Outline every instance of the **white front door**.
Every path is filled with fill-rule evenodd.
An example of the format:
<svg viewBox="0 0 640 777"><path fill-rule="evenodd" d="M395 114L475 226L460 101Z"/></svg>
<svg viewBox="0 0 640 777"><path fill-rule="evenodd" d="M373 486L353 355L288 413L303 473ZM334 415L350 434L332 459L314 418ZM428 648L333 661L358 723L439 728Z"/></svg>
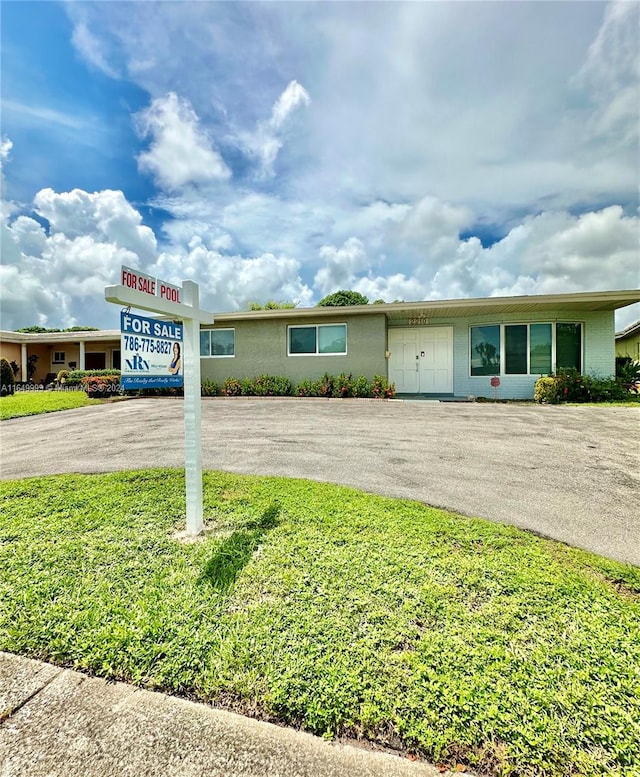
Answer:
<svg viewBox="0 0 640 777"><path fill-rule="evenodd" d="M390 352L389 363L389 381L395 384L396 391L400 393L419 393L419 387L418 336L418 329L398 329L388 329L388 348Z"/></svg>
<svg viewBox="0 0 640 777"><path fill-rule="evenodd" d="M389 371L389 380L394 383L398 393L453 393L453 327L416 327L388 329Z"/></svg>

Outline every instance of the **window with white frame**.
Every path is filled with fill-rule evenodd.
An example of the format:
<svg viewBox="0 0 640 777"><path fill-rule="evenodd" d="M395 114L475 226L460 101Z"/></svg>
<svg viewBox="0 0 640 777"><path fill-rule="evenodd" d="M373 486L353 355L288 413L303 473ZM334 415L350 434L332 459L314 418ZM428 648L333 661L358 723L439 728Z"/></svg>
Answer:
<svg viewBox="0 0 640 777"><path fill-rule="evenodd" d="M231 328L229 329L208 329L200 331L200 355L204 357L214 357L227 358L235 356L235 330Z"/></svg>
<svg viewBox="0 0 640 777"><path fill-rule="evenodd" d="M288 326L288 355L347 355L347 324L322 324L320 325Z"/></svg>
<svg viewBox="0 0 640 777"><path fill-rule="evenodd" d="M64 364L65 360L65 352L54 351L53 356L53 360L52 360L54 364Z"/></svg>
<svg viewBox="0 0 640 777"><path fill-rule="evenodd" d="M557 323L503 324L479 325L470 327L470 376L478 376L502 374L507 375L536 375L549 374L555 369L582 369L582 323Z"/></svg>

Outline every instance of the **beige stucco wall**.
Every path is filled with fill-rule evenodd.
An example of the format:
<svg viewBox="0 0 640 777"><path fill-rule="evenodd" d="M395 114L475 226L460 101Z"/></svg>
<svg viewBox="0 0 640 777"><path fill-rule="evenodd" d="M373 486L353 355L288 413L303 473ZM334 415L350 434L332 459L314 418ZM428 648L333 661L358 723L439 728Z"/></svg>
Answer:
<svg viewBox="0 0 640 777"><path fill-rule="evenodd" d="M343 372L351 373L355 376L364 375L370 379L376 374L386 375L387 367L385 356L386 341L385 314L362 316L345 316L337 312L336 316L316 318L312 315L290 322L298 325L347 323L347 355L287 355L287 320L268 320L240 321L213 328L235 328L235 357L201 357L201 376L220 382L229 377L251 378L261 374L287 376L295 383L305 379L316 379L326 372L337 375Z"/></svg>
<svg viewBox="0 0 640 777"><path fill-rule="evenodd" d="M21 348L20 344L12 343L0 342L0 357L5 359L10 363L14 360L19 366L21 363ZM21 373L18 373L17 379L21 380Z"/></svg>

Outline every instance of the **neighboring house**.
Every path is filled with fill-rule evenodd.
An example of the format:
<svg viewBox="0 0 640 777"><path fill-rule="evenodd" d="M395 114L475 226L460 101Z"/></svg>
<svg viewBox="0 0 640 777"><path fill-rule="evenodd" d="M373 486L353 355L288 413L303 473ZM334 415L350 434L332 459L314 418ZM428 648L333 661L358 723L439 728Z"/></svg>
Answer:
<svg viewBox="0 0 640 777"><path fill-rule="evenodd" d="M493 396L492 376L501 379L497 395L503 398L532 398L536 378L563 368L574 368L582 372L609 376L615 374L615 310L640 301L640 290L374 304L345 307L323 307L252 311L216 314L214 326L201 327L201 375L220 383L227 377L244 378L265 374L287 376L294 382L320 377L324 373L388 377L399 394L429 394L441 396ZM23 365L31 352L40 354L36 381L76 361L79 369L119 367L120 349L118 331L29 335L0 332L0 354ZM16 344L22 358L15 357Z"/></svg>
<svg viewBox="0 0 640 777"><path fill-rule="evenodd" d="M116 330L60 332L46 333L25 333L9 331L0 331L0 356L16 363L20 368L16 378L19 381L27 381L27 366L30 356L37 356L33 378L34 383L45 383L61 370L86 369L120 369L120 332Z"/></svg>
<svg viewBox="0 0 640 777"><path fill-rule="evenodd" d="M636 361L640 361L640 319L620 332L615 334L615 346L616 356L628 356Z"/></svg>

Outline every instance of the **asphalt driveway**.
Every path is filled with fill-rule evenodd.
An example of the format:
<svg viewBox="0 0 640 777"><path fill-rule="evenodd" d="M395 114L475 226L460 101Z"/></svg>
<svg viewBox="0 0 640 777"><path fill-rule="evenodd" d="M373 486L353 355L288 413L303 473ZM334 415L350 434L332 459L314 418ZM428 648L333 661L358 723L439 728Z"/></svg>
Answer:
<svg viewBox="0 0 640 777"><path fill-rule="evenodd" d="M640 565L640 441L640 408L467 404L394 401L254 399L214 399L202 401L203 467L240 473L291 476L344 484L389 496L411 498L466 514L515 525L615 559ZM183 466L183 401L176 399L139 399L130 401L6 421L0 424L0 475L2 479L72 472L88 473L147 467Z"/></svg>

